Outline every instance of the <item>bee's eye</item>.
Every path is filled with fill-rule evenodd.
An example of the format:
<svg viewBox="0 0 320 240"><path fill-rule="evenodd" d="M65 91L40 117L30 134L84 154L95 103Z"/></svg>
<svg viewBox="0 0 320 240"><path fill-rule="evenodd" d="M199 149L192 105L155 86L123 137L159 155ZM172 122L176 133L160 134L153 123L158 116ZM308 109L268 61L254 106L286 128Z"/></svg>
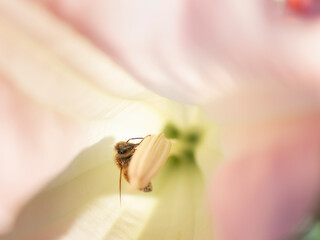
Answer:
<svg viewBox="0 0 320 240"><path fill-rule="evenodd" d="M127 152L127 150L121 149L119 149L118 152L119 154L123 154Z"/></svg>

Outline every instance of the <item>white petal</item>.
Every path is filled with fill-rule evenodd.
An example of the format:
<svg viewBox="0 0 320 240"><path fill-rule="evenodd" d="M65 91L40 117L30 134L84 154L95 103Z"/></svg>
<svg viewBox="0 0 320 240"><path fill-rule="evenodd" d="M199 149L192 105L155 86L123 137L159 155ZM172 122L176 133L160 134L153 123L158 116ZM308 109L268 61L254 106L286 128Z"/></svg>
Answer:
<svg viewBox="0 0 320 240"><path fill-rule="evenodd" d="M151 216L146 226L138 239L143 240L153 239L156 240L162 240L181 239L185 240L208 239L212 239L209 219L206 205L205 196L204 183L202 175L196 165L188 165L188 163L174 164L170 166L170 158L165 167L156 178L154 182L154 193L159 199ZM170 167L166 169L169 165Z"/></svg>
<svg viewBox="0 0 320 240"><path fill-rule="evenodd" d="M212 124L208 124L204 129L202 136L201 142L196 149L195 154L196 161L201 171L204 176L205 180L211 180L212 174L218 165L223 161L224 157L222 153L221 144L220 134L218 126Z"/></svg>
<svg viewBox="0 0 320 240"><path fill-rule="evenodd" d="M0 225L1 225L0 232L4 230L5 222L10 223L26 201L30 199L32 195L45 185L49 179L54 177L67 166L79 151L87 144L86 137L86 131L78 121L58 112L53 111L34 101L20 92L0 73L0 143L1 147L0 156Z"/></svg>
<svg viewBox="0 0 320 240"><path fill-rule="evenodd" d="M115 59L147 86L163 95L179 101L194 103L202 103L222 97L244 96L256 91L266 97L266 102L275 96L268 94L280 88L285 91L279 96L284 98L289 91L288 101L280 106L286 108L286 104L292 100L291 96L299 92L295 98L298 103L301 96L300 91L305 93L309 102L304 108L314 107L312 102L319 102L319 80L318 57L319 51L317 42L319 38L318 21L306 22L299 21L285 15L276 17L278 8L271 2L248 0L244 2L219 0L215 1L182 1L182 0L154 2L144 1L97 1L93 4L87 0L78 0L60 1L44 0L57 14L70 21L77 27L87 34ZM262 106L254 107L253 111L264 109L270 110L270 106ZM255 98L249 102L260 101ZM84 12L87 17L82 18Z"/></svg>
<svg viewBox="0 0 320 240"><path fill-rule="evenodd" d="M149 214L155 203L155 199L143 197L124 196L126 199L126 204L122 206L119 205L118 196L111 195L113 196L100 198L93 201L78 217L66 234L59 239L64 240L83 240L90 239L94 240L115 239L121 239L132 240L137 239L138 235L145 225L148 219Z"/></svg>
<svg viewBox="0 0 320 240"><path fill-rule="evenodd" d="M135 137L143 137L152 133L156 133L162 130L164 122L166 121L165 115L160 113L157 108L152 104L147 104L140 102L129 106L123 110L115 116L105 121L93 121L88 123L89 127L88 131L89 133L89 143L92 144L99 140L103 137L107 135L115 137L116 141L123 141ZM161 105L165 104L166 101L160 101L159 104Z"/></svg>
<svg viewBox="0 0 320 240"><path fill-rule="evenodd" d="M135 197L124 194L122 198L122 206L120 206L118 189L119 171L114 164L113 159L113 140L108 138L82 152L62 174L45 189L32 199L24 208L19 215L12 231L5 235L1 236L1 239L14 239L18 240L39 239L88 239L101 240L106 238L112 239L117 237L121 239L134 239L145 224L147 218L154 205L155 200L151 198L139 197ZM123 192L128 191L128 186L123 182Z"/></svg>
<svg viewBox="0 0 320 240"><path fill-rule="evenodd" d="M44 9L27 1L1 1L0 6L0 67L1 71L21 89L29 94L34 98L67 113L87 119L101 119L113 116L131 103L133 99L143 99L154 96L142 87L134 82L133 79L84 38Z"/></svg>
<svg viewBox="0 0 320 240"><path fill-rule="evenodd" d="M203 48L204 37L198 34L200 30L206 26L196 11L207 6L204 2L176 0L167 0L158 2L121 0L117 1L95 1L95 5L86 0L52 1L44 1L58 14L74 24L78 28L85 33L142 83L156 92L175 100L192 103L197 103L205 101L213 95L218 95L222 92L231 90L234 84L230 77L217 63L212 53ZM82 17L85 12L86 18Z"/></svg>

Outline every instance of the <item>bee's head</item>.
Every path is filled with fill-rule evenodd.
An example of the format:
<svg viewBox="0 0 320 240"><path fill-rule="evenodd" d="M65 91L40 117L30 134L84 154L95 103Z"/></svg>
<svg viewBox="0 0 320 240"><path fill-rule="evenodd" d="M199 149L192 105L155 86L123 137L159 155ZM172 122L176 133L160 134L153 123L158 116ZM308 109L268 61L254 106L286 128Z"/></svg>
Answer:
<svg viewBox="0 0 320 240"><path fill-rule="evenodd" d="M114 148L117 153L120 154L125 154L131 151L132 151L132 148L133 150L135 146L134 144L123 141L121 141L116 144Z"/></svg>

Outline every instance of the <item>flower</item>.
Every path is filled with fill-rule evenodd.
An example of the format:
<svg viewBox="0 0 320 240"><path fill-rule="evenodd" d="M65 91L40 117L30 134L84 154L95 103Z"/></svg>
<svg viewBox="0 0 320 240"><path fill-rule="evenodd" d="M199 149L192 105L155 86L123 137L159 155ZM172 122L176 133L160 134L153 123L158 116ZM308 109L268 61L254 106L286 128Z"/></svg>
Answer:
<svg viewBox="0 0 320 240"><path fill-rule="evenodd" d="M317 57L317 14L310 19L304 15L292 14L293 6L283 4L279 1L248 1L244 3L236 1L162 1L157 3L140 1L125 2L121 1L104 1L95 5L90 1L46 1L47 6L59 16L69 21L81 32L87 36L139 81L156 92L175 100L202 105L208 115L219 124L223 153L226 160L216 173L210 188L210 202L215 232L222 240L237 239L284 239L302 234L308 224L313 222L319 195L319 167L318 95L319 91ZM183 238L191 235L181 231L179 235L180 222L189 221L191 212L185 210L192 209L189 200L182 197L176 207L169 209L172 198L165 194L158 198L160 206L149 223L160 228L158 223L176 226L168 233L160 236ZM193 184L185 184L190 176L196 176L194 168L182 167L179 175L185 187ZM139 228L130 228L133 240L137 236L151 236L154 229L144 225L142 235ZM182 206L184 215L179 215L177 221L167 222L168 214ZM177 151L185 154L183 160L193 156L184 142L179 140L184 147ZM209 145L204 157L213 160L209 153L214 141L204 141L199 147ZM203 167L205 176L211 175L213 167ZM152 208L153 201L143 200L143 205ZM84 220L76 232L88 223L89 218ZM169 183L175 182L179 171L175 170L176 174ZM118 93L118 87L113 91L125 97L127 92ZM155 104L149 100L158 110L164 107ZM207 164L211 161L199 161L198 164ZM173 195L178 188L174 187L170 191ZM170 172L165 166L163 173ZM197 161L202 158L198 152ZM173 126L181 126L182 121ZM106 81L97 81L102 85ZM185 169L193 169L191 173ZM131 223L138 221L126 220ZM108 233L113 233L113 227Z"/></svg>

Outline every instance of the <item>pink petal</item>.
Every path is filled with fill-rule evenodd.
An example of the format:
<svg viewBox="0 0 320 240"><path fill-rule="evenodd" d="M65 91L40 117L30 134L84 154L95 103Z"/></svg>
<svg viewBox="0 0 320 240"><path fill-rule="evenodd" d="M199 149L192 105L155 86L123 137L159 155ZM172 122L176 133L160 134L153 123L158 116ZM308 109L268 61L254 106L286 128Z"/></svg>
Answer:
<svg viewBox="0 0 320 240"><path fill-rule="evenodd" d="M318 93L320 89L319 79L320 73L318 65L318 61L320 54L319 42L320 36L320 30L319 19L307 19L302 16L292 15L285 5L280 4L282 1L257 1L253 0L241 1L232 0L234 1L214 0L216 1L206 1L207 5L199 8L198 15L202 16L206 23L203 28L199 27L201 36L209 41L203 43L206 49L217 57L243 84L247 84L249 88L258 89L282 87L290 88Z"/></svg>
<svg viewBox="0 0 320 240"><path fill-rule="evenodd" d="M197 24L201 24L201 19L194 15L193 9L206 7L206 3L202 5L194 1L169 0L156 2L144 1L92 1L84 0L76 1L72 0L60 1L43 0L54 12L74 25L79 30L86 35L121 65L145 85L160 94L183 102L202 102L225 91L229 91L232 82L227 74L216 64L212 54L202 47L200 40L202 36L195 37Z"/></svg>
<svg viewBox="0 0 320 240"><path fill-rule="evenodd" d="M214 227L220 239L225 240L279 240L288 239L294 235L299 234L310 220L319 200L320 188L320 145L319 124L315 122L308 122L306 126L299 126L283 132L263 145L255 144L265 137L258 135L247 135L248 138L255 137L251 140L252 145L232 160L222 165L213 179L213 184L210 189L211 207L214 223ZM244 137L241 141L247 141Z"/></svg>
<svg viewBox="0 0 320 240"><path fill-rule="evenodd" d="M15 88L6 77L0 75L0 143L1 147L0 156L0 232L4 231L13 223L15 216L24 204L41 188L51 179L70 163L73 158L84 145L83 132L78 123L66 116L59 114L48 107L44 106L40 103L34 101Z"/></svg>
<svg viewBox="0 0 320 240"><path fill-rule="evenodd" d="M294 91L309 91L317 94L320 89L319 79L320 75L318 63L320 49L318 42L320 32L317 21L307 21L287 14L285 7L274 3L280 1L226 1L222 0L208 1L193 1L171 0L155 2L145 1L127 1L49 0L42 0L56 13L73 24L81 31L87 35L140 81L147 86L160 94L180 101L198 103L227 94L235 90L240 91L270 90L282 88ZM315 101L319 101L319 97L313 97Z"/></svg>

